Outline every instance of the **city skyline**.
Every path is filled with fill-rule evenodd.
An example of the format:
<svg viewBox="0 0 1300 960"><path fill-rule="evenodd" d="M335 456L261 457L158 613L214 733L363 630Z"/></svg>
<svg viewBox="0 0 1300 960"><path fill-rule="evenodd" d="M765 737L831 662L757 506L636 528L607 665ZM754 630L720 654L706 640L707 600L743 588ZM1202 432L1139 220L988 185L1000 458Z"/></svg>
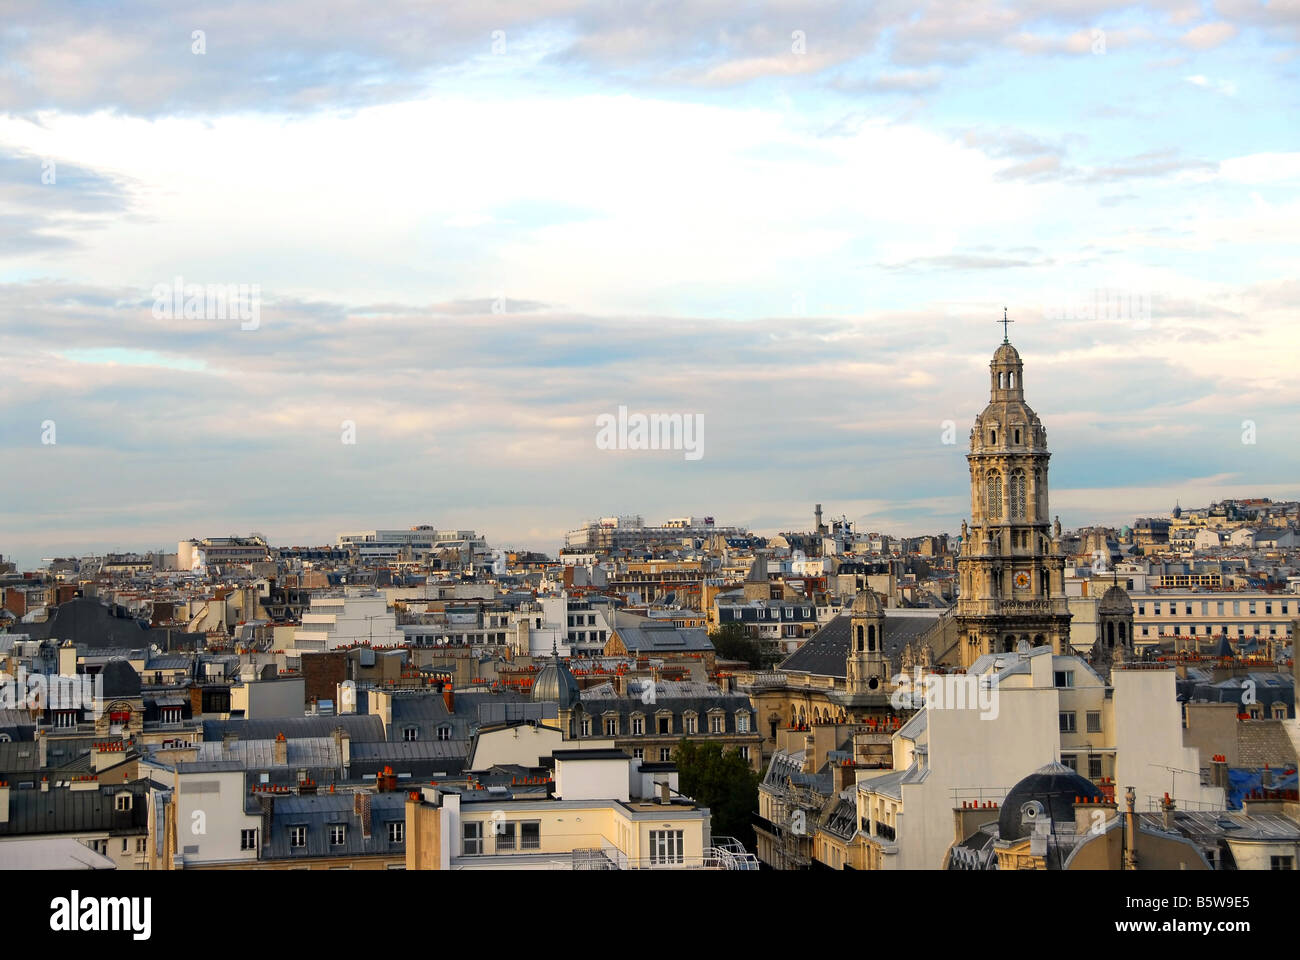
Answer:
<svg viewBox="0 0 1300 960"><path fill-rule="evenodd" d="M1061 11L1043 4L804 11L767 3L739 15L685 2L665 21L570 3L514 12L457 4L297 17L287 7L252 30L238 12L124 10L112 18L62 4L21 4L24 29L6 34L0 80L0 191L11 211L0 227L0 347L13 361L0 385L4 552L22 561L74 550L148 549L203 530L263 531L279 542L327 542L339 528L430 523L475 527L504 545L547 550L588 514L709 512L769 533L804 522L812 503L894 533L955 530L963 515L964 465L942 438L949 422L963 447L1004 305L1054 448L1052 506L1066 524L1109 523L1229 496L1295 496L1300 455L1291 441L1298 286L1289 278L1300 234L1300 143L1281 117L1296 107L1296 34L1281 10L1249 4L1147 6L1084 1ZM598 447L596 419L620 409L701 417L707 435L701 458ZM257 297L257 317L187 311L158 290L226 283Z"/></svg>

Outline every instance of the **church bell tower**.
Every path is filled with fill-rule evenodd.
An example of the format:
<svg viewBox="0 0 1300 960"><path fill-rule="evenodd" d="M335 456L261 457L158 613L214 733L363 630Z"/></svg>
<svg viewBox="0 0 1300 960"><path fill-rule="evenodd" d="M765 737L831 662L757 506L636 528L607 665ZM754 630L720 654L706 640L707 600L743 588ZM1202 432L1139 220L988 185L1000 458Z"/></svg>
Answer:
<svg viewBox="0 0 1300 960"><path fill-rule="evenodd" d="M1037 414L1024 402L1023 361L1004 331L1004 339L990 362L990 402L974 421L967 458L971 485L971 524L964 534L958 561L959 595L957 610L963 666L969 666L978 656L989 653L1014 651L1021 640L1032 646L1051 645L1055 653L1069 653L1069 612L1064 589L1064 557L1061 550L1059 523L1049 521L1047 438Z"/></svg>

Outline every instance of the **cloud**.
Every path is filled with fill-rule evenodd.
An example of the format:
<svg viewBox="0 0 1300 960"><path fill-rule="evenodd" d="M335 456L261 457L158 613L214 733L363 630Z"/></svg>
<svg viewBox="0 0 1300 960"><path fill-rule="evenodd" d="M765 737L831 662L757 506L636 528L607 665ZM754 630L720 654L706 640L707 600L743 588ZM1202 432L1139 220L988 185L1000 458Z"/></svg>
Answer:
<svg viewBox="0 0 1300 960"><path fill-rule="evenodd" d="M1228 96L1235 96L1237 91L1236 85L1231 81L1220 79L1212 79L1200 74L1184 77L1185 82L1206 89L1213 90Z"/></svg>
<svg viewBox="0 0 1300 960"><path fill-rule="evenodd" d="M1238 30L1236 26L1227 22L1219 21L1200 25L1190 30L1181 37L1180 41L1183 45L1196 50L1205 50L1215 48L1237 36Z"/></svg>

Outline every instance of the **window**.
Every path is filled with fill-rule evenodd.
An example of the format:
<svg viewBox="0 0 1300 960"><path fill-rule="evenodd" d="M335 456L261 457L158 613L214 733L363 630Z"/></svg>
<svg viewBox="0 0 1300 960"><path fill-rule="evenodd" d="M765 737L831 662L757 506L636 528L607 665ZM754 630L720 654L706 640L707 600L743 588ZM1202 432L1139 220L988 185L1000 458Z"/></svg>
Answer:
<svg viewBox="0 0 1300 960"><path fill-rule="evenodd" d="M1101 732L1101 715L1100 711L1088 711L1086 715L1086 720L1087 732L1092 733L1097 733Z"/></svg>
<svg viewBox="0 0 1300 960"><path fill-rule="evenodd" d="M516 849L516 822L494 821L494 831L496 842L496 848L497 852L510 851Z"/></svg>
<svg viewBox="0 0 1300 960"><path fill-rule="evenodd" d="M142 854L146 852L147 846L147 838L137 838L135 848L135 852L138 854Z"/></svg>
<svg viewBox="0 0 1300 960"><path fill-rule="evenodd" d="M638 747L633 749L633 755L635 759L644 760L644 748Z"/></svg>
<svg viewBox="0 0 1300 960"><path fill-rule="evenodd" d="M684 715L684 733L689 734L695 734L697 731L697 719L695 715L691 714Z"/></svg>
<svg viewBox="0 0 1300 960"><path fill-rule="evenodd" d="M388 840L390 844L399 844L404 842L404 829L405 825L404 821L390 821L387 825Z"/></svg>
<svg viewBox="0 0 1300 960"><path fill-rule="evenodd" d="M631 717L631 730L633 735L644 735L644 717L638 716Z"/></svg>
<svg viewBox="0 0 1300 960"><path fill-rule="evenodd" d="M748 713L741 712L736 715L736 728L738 733L748 733L750 730L750 718Z"/></svg>
<svg viewBox="0 0 1300 960"><path fill-rule="evenodd" d="M307 830L307 826L290 826L290 846L293 848L305 848L306 844Z"/></svg>
<svg viewBox="0 0 1300 960"><path fill-rule="evenodd" d="M332 824L329 829L329 841L331 846L341 846L345 844L346 830L346 826L342 824Z"/></svg>
<svg viewBox="0 0 1300 960"><path fill-rule="evenodd" d="M671 758L671 752L670 748L664 747L659 749L659 756L660 762L669 762Z"/></svg>
<svg viewBox="0 0 1300 960"><path fill-rule="evenodd" d="M1077 759L1075 755L1071 754L1063 754L1061 758L1062 764L1077 773Z"/></svg>
<svg viewBox="0 0 1300 960"><path fill-rule="evenodd" d="M474 821L463 821L463 855L477 855L482 854L482 823Z"/></svg>
<svg viewBox="0 0 1300 960"><path fill-rule="evenodd" d="M1059 731L1063 733L1076 733L1076 714L1072 711L1068 712L1059 712Z"/></svg>
<svg viewBox="0 0 1300 960"><path fill-rule="evenodd" d="M540 849L540 821L525 821L520 824L520 848L524 850L533 850Z"/></svg>
<svg viewBox="0 0 1300 960"><path fill-rule="evenodd" d="M407 742L412 742L417 740L418 734L418 728L414 726L406 726L403 731L403 739Z"/></svg>
<svg viewBox="0 0 1300 960"><path fill-rule="evenodd" d="M1294 869L1292 856L1272 856L1270 859L1270 870L1284 870L1289 871Z"/></svg>
<svg viewBox="0 0 1300 960"><path fill-rule="evenodd" d="M657 717L658 734L667 734L671 733L671 715L662 715Z"/></svg>
<svg viewBox="0 0 1300 960"><path fill-rule="evenodd" d="M132 810L132 793L124 791L116 794L114 800L115 810L119 812L124 812Z"/></svg>
<svg viewBox="0 0 1300 960"><path fill-rule="evenodd" d="M657 831L652 830L649 834L650 839L651 865L668 865L684 863L684 831L661 830Z"/></svg>
<svg viewBox="0 0 1300 960"><path fill-rule="evenodd" d="M257 830L255 829L244 829L240 831L240 850L255 850L257 847Z"/></svg>
<svg viewBox="0 0 1300 960"><path fill-rule="evenodd" d="M1096 780L1102 778L1102 756L1095 754L1090 754L1088 758L1089 770L1088 775L1089 779Z"/></svg>
<svg viewBox="0 0 1300 960"><path fill-rule="evenodd" d="M724 733L724 720L723 716L714 714L710 716L709 720L710 724L710 732L715 734Z"/></svg>
<svg viewBox="0 0 1300 960"><path fill-rule="evenodd" d="M584 717L581 722L580 727L580 736L587 737L591 736L591 719Z"/></svg>
<svg viewBox="0 0 1300 960"><path fill-rule="evenodd" d="M437 731L437 736L439 741L449 741L451 738L451 728L448 726L440 726Z"/></svg>
<svg viewBox="0 0 1300 960"><path fill-rule="evenodd" d="M1070 688L1074 686L1073 681L1073 671L1055 671L1055 686L1059 688Z"/></svg>
<svg viewBox="0 0 1300 960"><path fill-rule="evenodd" d="M999 474L995 472L989 472L987 479L986 491L987 495L987 514L989 519L996 520L1001 518L1002 510L1002 482Z"/></svg>
<svg viewBox="0 0 1300 960"><path fill-rule="evenodd" d="M748 745L743 745L737 748L740 755L744 760L748 761L750 758L750 749Z"/></svg>

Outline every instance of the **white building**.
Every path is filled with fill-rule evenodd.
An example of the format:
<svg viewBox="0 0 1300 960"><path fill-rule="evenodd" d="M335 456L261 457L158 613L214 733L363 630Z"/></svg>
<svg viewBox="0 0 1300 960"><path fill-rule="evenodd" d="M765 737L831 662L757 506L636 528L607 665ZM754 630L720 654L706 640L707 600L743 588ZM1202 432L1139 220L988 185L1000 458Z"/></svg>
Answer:
<svg viewBox="0 0 1300 960"><path fill-rule="evenodd" d="M1043 646L1012 653L982 655L966 676L987 676L995 686L986 692L984 710L976 698L922 707L893 737L893 770L857 783L858 818L881 851L882 869L939 869L953 838L953 809L966 801L999 803L1013 785L1048 762L1060 761L1093 781L1112 777L1119 791L1134 786L1141 810L1154 809L1166 792L1185 810L1224 810L1224 790L1202 784L1201 761L1197 749L1183 746L1183 730L1173 671L1162 664L1134 664L1114 669L1112 690L1080 657L1053 655L1050 647Z"/></svg>
<svg viewBox="0 0 1300 960"><path fill-rule="evenodd" d="M349 591L345 596L314 596L307 612L302 615L301 625L294 635L294 648L300 651L329 651L340 647L361 644L376 646L402 645L406 642L406 634L397 627L395 615L382 595Z"/></svg>

